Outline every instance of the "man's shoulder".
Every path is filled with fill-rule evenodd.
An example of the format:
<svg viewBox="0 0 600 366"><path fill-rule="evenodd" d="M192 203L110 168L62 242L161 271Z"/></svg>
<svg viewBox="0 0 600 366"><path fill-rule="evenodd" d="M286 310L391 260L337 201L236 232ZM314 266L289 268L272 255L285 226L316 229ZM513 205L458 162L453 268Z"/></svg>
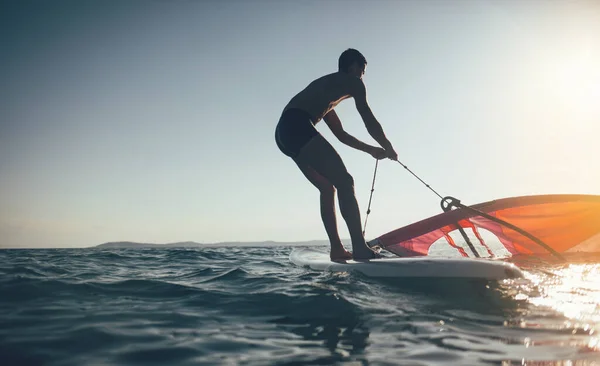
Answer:
<svg viewBox="0 0 600 366"><path fill-rule="evenodd" d="M361 79L343 72L335 72L323 76L316 80L320 80L324 83L333 86L342 87L346 88L351 92L359 92L365 88L365 87Z"/></svg>
<svg viewBox="0 0 600 366"><path fill-rule="evenodd" d="M354 96L362 94L366 93L365 92L365 86L362 80L362 79L356 77L351 75L342 73L345 77L343 79L348 88L351 95Z"/></svg>

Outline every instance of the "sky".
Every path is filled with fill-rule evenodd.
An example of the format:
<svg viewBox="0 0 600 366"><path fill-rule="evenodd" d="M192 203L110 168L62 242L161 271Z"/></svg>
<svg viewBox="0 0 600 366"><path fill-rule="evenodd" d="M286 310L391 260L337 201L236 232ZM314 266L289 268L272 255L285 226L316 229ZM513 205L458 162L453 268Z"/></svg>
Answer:
<svg viewBox="0 0 600 366"><path fill-rule="evenodd" d="M600 143L600 2L594 1L354 0L100 1L23 1L3 1L0 6L0 168L0 248L88 247L111 241L151 242L297 241L327 238L319 214L319 193L274 143L274 128L287 101L314 79L337 70L338 55L348 48L357 48L369 62L364 79L371 107L403 163L441 194L454 196L469 204L520 195L572 193L600 194ZM441 212L438 197L396 163L387 159L379 163L366 235L368 239ZM316 127L339 152L354 180L357 197L364 221L373 176L374 158L338 142L323 122ZM335 108L347 132L364 141L375 145L350 99ZM340 236L349 237L345 224L338 212Z"/></svg>

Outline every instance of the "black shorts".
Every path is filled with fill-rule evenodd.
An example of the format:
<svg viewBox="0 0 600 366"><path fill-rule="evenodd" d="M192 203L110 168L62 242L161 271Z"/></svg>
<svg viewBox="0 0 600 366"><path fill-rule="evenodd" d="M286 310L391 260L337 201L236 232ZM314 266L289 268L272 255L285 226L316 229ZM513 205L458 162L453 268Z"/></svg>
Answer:
<svg viewBox="0 0 600 366"><path fill-rule="evenodd" d="M280 150L286 155L292 158L296 158L303 146L319 133L315 128L312 122L309 113L299 109L287 109L282 115L277 125L275 133L275 140Z"/></svg>

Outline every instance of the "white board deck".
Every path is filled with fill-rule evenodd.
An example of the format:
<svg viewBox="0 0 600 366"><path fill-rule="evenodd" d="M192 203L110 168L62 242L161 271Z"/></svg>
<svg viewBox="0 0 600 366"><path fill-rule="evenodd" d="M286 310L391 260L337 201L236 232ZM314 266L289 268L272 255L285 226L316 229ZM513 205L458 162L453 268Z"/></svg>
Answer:
<svg viewBox="0 0 600 366"><path fill-rule="evenodd" d="M315 270L341 272L358 271L370 277L390 277L457 278L471 278L493 280L524 277L522 272L516 265L497 260L465 258L450 258L428 257L385 258L360 261L349 260L344 263L332 262L329 257L329 253L322 252L311 249L294 249L290 255L290 261L299 266L308 267Z"/></svg>

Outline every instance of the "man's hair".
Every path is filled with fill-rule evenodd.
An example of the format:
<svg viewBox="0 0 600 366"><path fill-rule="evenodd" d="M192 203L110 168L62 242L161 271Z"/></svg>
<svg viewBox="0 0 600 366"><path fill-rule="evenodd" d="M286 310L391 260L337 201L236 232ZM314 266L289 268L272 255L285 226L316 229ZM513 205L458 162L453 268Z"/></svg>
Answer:
<svg viewBox="0 0 600 366"><path fill-rule="evenodd" d="M338 70L344 72L348 72L351 65L356 62L361 66L367 64L366 58L356 49L349 48L342 53L339 58L338 63Z"/></svg>

